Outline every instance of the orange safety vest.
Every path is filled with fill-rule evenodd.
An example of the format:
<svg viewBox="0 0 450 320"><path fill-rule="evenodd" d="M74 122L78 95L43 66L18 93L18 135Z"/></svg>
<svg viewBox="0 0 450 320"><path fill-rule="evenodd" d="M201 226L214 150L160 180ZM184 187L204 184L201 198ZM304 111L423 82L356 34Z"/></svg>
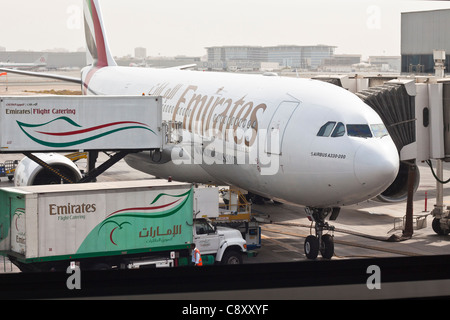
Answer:
<svg viewBox="0 0 450 320"><path fill-rule="evenodd" d="M193 254L195 258L194 257L194 261L196 265L197 266L202 266L202 260L200 252L197 247L196 249L195 247ZM198 256L198 263L197 260L197 254Z"/></svg>

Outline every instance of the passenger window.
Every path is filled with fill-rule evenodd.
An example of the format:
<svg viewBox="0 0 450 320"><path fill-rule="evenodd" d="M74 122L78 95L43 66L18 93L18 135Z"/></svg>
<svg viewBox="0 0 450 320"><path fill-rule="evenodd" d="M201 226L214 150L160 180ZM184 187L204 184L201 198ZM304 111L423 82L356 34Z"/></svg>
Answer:
<svg viewBox="0 0 450 320"><path fill-rule="evenodd" d="M345 135L345 127L343 123L339 122L336 126L336 127L333 132L331 136L332 137L340 137Z"/></svg>
<svg viewBox="0 0 450 320"><path fill-rule="evenodd" d="M327 122L326 124L321 127L317 135L317 136L328 137L329 137L336 123L337 122Z"/></svg>
<svg viewBox="0 0 450 320"><path fill-rule="evenodd" d="M347 125L347 132L348 136L358 137L367 138L371 138L372 136L372 134L368 125L364 124L353 124L351 125Z"/></svg>

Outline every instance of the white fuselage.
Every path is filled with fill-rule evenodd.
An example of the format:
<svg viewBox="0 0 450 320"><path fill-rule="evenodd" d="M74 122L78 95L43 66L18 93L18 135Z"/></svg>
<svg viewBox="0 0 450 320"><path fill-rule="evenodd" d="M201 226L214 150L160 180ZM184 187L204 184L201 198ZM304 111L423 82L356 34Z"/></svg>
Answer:
<svg viewBox="0 0 450 320"><path fill-rule="evenodd" d="M203 183L222 183L232 185L266 197L274 197L312 207L324 207L349 205L375 197L386 189L394 180L398 172L399 164L398 152L390 136L376 133L371 125L381 125L382 121L375 111L361 101L358 97L342 88L316 80L250 75L139 68L109 67L94 69L89 67L83 70L82 78L84 94L109 95L158 95L163 97L163 120L181 122L183 127L183 142L171 150L172 160L163 164L156 164L150 160L148 151L126 157L128 165L144 172L160 177L172 176L174 180ZM323 130L327 122L331 131Z"/></svg>

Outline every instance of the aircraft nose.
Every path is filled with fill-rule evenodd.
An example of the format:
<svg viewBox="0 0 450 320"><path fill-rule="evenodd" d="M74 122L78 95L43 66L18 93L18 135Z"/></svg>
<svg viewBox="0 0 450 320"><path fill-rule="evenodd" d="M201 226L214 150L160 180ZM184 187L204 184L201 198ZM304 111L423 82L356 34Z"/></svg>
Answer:
<svg viewBox="0 0 450 320"><path fill-rule="evenodd" d="M399 168L399 158L397 150L394 144L384 144L380 142L375 144L365 144L359 147L354 158L354 172L357 179L361 184L362 186L370 188L377 192L382 192L389 186L390 186L397 176Z"/></svg>

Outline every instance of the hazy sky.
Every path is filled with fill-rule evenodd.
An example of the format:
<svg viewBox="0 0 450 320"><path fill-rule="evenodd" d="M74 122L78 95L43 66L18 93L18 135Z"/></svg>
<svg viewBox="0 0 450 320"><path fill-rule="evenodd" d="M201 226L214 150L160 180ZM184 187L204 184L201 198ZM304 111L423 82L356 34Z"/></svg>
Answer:
<svg viewBox="0 0 450 320"><path fill-rule="evenodd" d="M101 0L103 14L111 49L114 56L134 55L134 47L146 47L148 55L157 56L193 55L198 56L205 55L207 46L240 45L269 46L286 44L303 45L323 44L337 46L336 53L361 54L365 57L372 55L400 55L400 34L401 12L450 8L450 2L445 1L391 0L387 1L373 0L318 0L310 1L288 0L174 0L156 1L152 0ZM82 18L82 0L0 0L0 45L9 50L41 50L57 48L64 48L73 51L85 46Z"/></svg>

